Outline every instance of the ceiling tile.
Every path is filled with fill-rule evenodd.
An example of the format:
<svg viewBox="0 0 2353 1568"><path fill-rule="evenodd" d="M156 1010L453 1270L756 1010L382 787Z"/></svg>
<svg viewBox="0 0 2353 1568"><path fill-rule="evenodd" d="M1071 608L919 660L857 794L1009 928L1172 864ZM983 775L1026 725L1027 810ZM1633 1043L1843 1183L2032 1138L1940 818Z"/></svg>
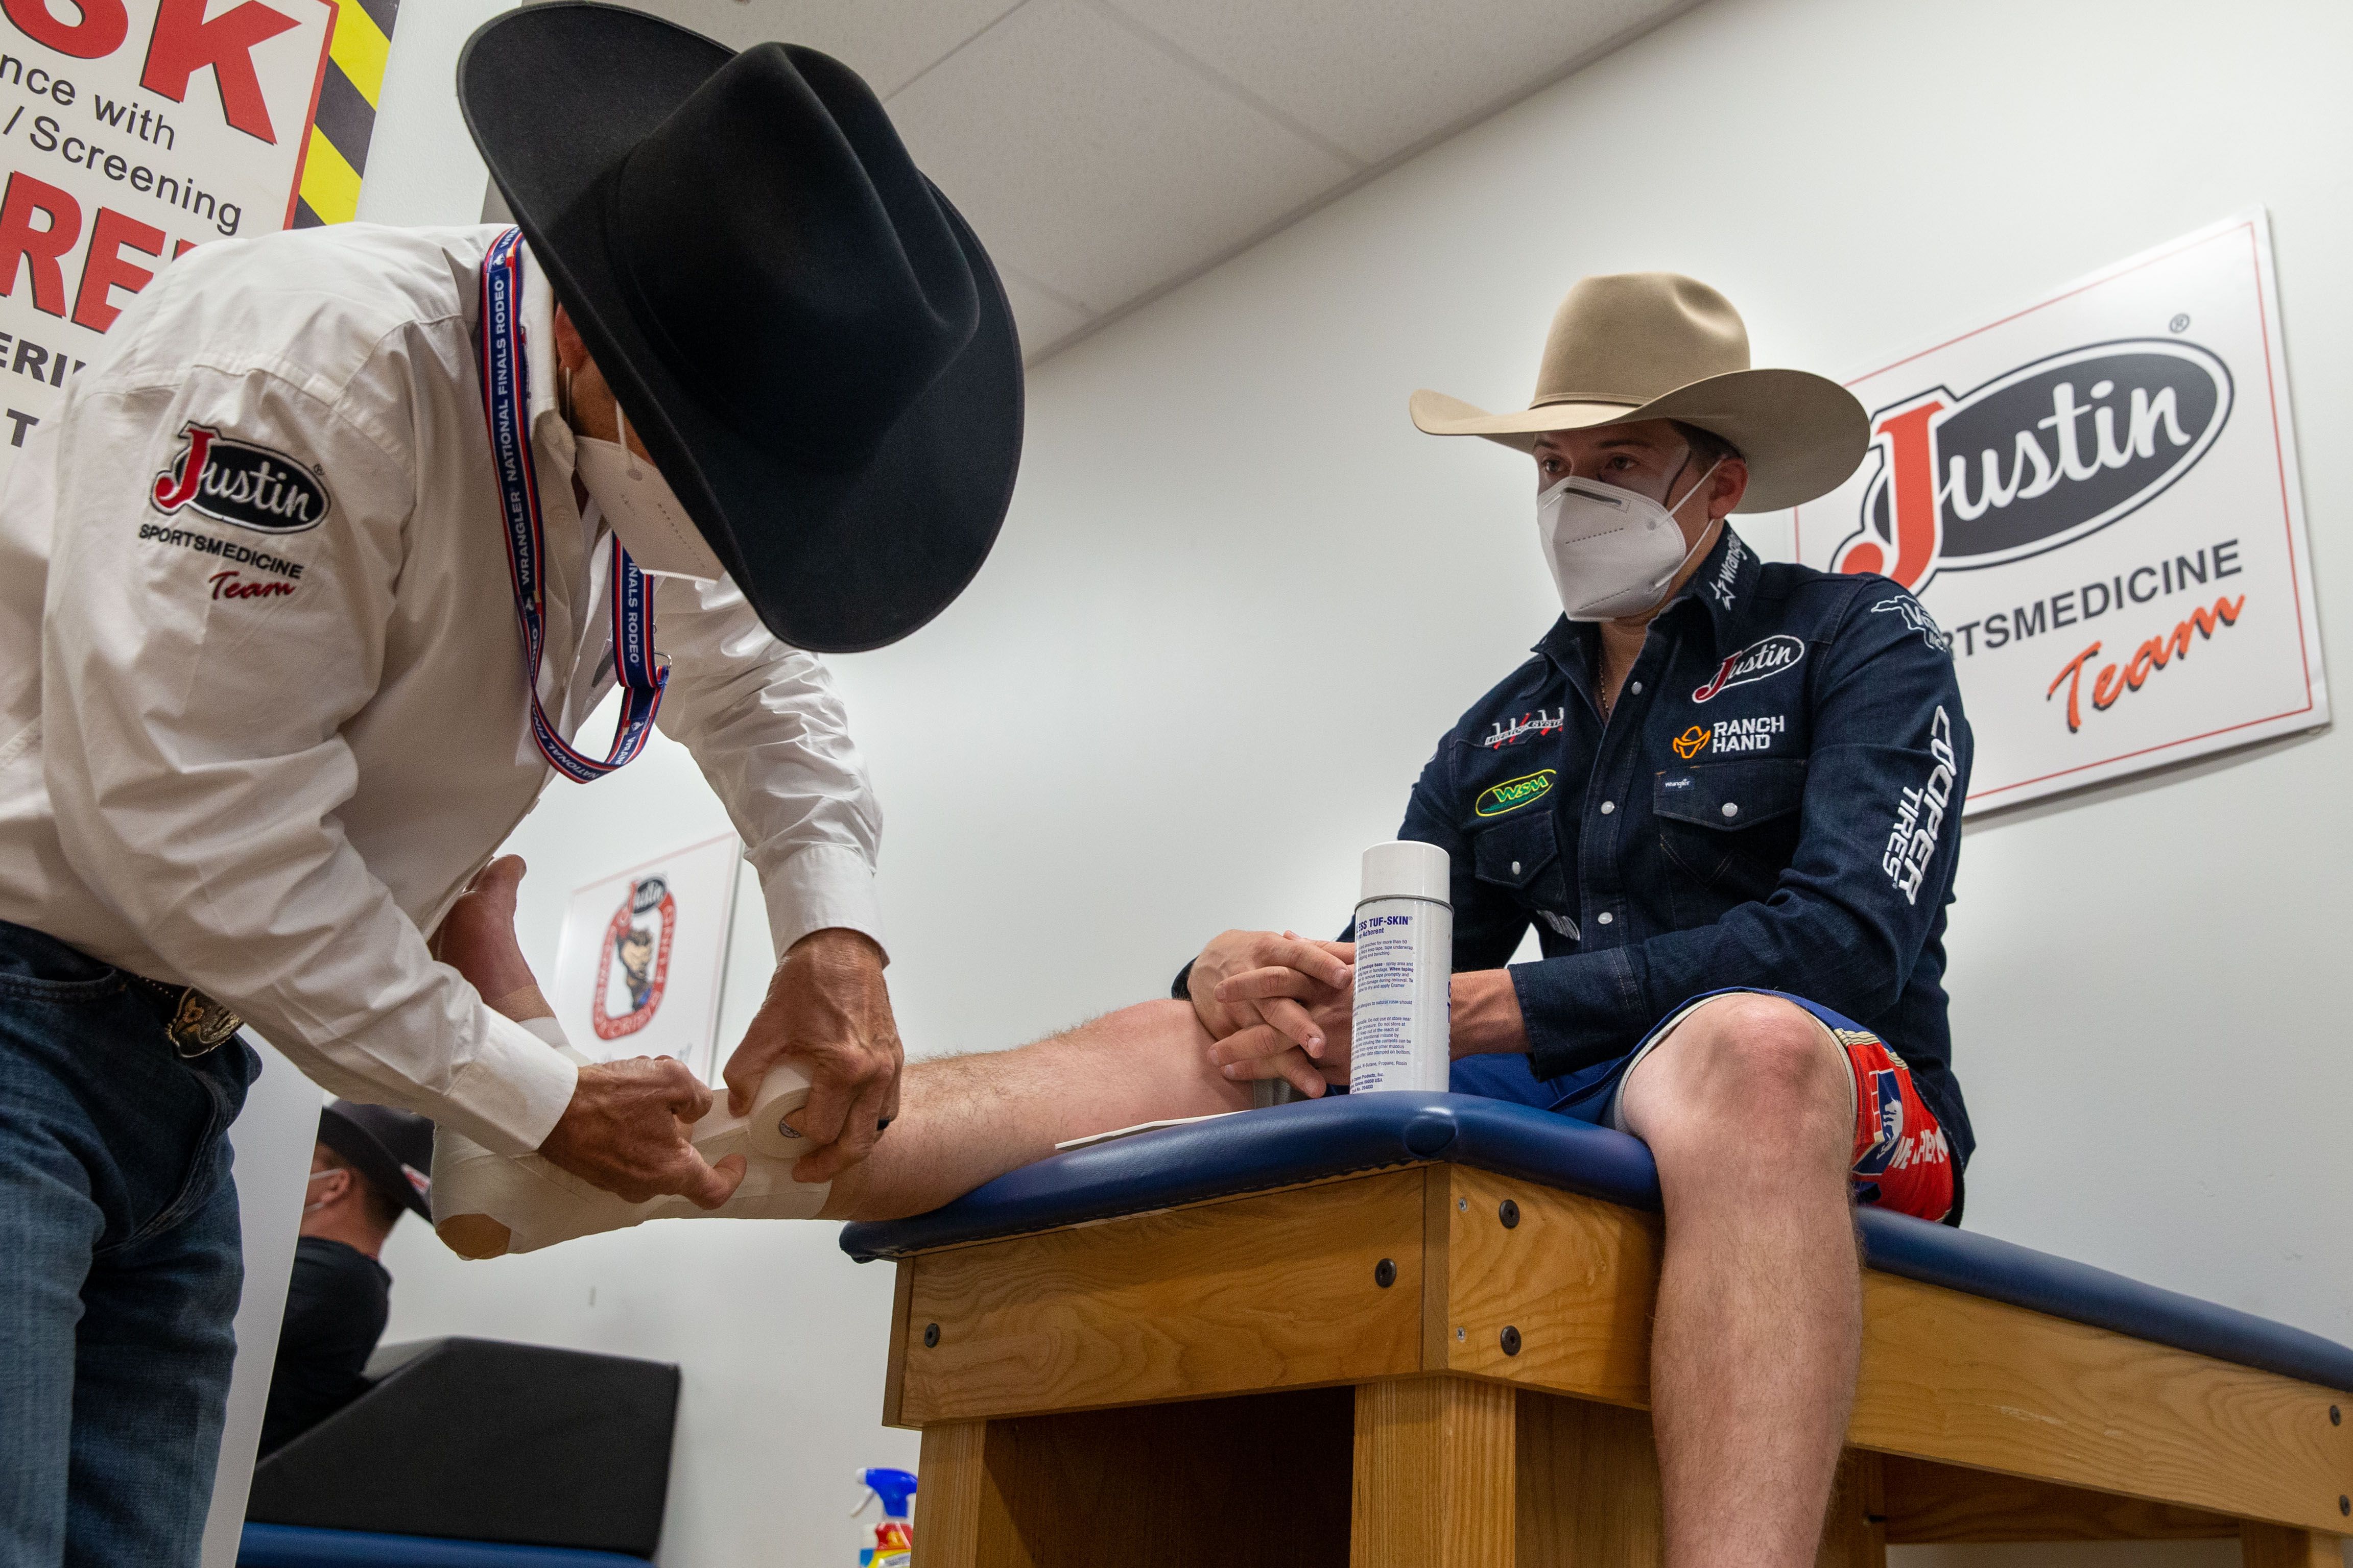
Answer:
<svg viewBox="0 0 2353 1568"><path fill-rule="evenodd" d="M889 110L917 160L966 216L994 253L1037 281L1101 311L1207 263L1348 176L1352 165L1229 93L1120 22L1076 0L1032 0L892 98Z"/></svg>
<svg viewBox="0 0 2353 1568"><path fill-rule="evenodd" d="M885 98L1013 9L1019 0L628 0L633 8L658 15L739 49L769 39L812 47L844 61L864 77L878 94Z"/></svg>
<svg viewBox="0 0 2353 1568"><path fill-rule="evenodd" d="M1685 7L1685 0L1103 0L1274 107L1366 162L1377 162L1536 87L1626 34Z"/></svg>
<svg viewBox="0 0 2353 1568"><path fill-rule="evenodd" d="M1025 361L1036 361L1093 321L1094 314L1040 286L1003 264L1000 258L997 269L1015 317Z"/></svg>

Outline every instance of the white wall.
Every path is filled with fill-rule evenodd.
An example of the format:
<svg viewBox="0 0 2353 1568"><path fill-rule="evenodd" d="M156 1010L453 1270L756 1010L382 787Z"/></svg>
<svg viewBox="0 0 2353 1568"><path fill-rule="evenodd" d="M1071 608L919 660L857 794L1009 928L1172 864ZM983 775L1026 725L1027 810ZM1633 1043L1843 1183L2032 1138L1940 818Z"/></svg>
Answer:
<svg viewBox="0 0 2353 1568"><path fill-rule="evenodd" d="M391 40L357 212L363 221L408 226L466 224L480 218L488 174L465 129L453 88L458 56L470 34L493 15L513 8L517 0L430 0L400 10Z"/></svg>
<svg viewBox="0 0 2353 1568"><path fill-rule="evenodd" d="M1588 271L1673 267L1722 286L1746 312L1760 360L1839 373L2255 202L2272 209L2322 610L2337 668L2352 668L2353 558L2337 540L2353 498L2324 437L2353 420L2353 318L2339 277L2353 237L2342 169L2353 120L2337 72L2353 44L2353 13L2331 4L1990 0L1936 7L1861 0L1715 0L1611 58L1409 164L1035 371L1023 486L999 552L965 600L908 644L838 663L890 817L883 877L901 1021L916 1051L1002 1046L1158 990L1187 952L1222 924L1339 925L1362 845L1389 836L1434 736L1541 633L1552 612L1519 462L1490 446L1421 438L1405 421L1406 394L1424 384L1497 405L1525 395L1546 318L1567 282ZM1983 1142L1971 1178L1971 1226L2353 1341L2353 1271L2342 1207L2353 1183L2353 1066L2337 1030L2348 742L2332 731L1970 826L1951 937L1957 1061ZM505 1264L458 1265L419 1231L395 1239L395 1337L465 1329L664 1356L689 1368L668 1563L823 1563L843 1549L849 1466L913 1456L908 1437L876 1430L889 1279L839 1260L823 1226L668 1225ZM525 932L544 963L563 889L709 828L716 807L671 751L584 792L563 784L515 840L537 862ZM2109 1564L2122 1550L1916 1549L1912 1563ZM2223 1563L2234 1547L2131 1548L2134 1563Z"/></svg>

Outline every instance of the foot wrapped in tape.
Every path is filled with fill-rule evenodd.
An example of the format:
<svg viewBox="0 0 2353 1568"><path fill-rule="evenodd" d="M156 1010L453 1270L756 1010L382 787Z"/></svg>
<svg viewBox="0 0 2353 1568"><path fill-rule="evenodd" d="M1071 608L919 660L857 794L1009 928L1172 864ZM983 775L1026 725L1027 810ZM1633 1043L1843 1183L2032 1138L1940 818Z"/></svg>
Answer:
<svg viewBox="0 0 2353 1568"><path fill-rule="evenodd" d="M670 1217L808 1219L818 1215L832 1184L794 1182L791 1172L803 1146L784 1122L808 1098L809 1079L789 1063L776 1065L764 1079L750 1116L729 1116L723 1096L711 1113L694 1124L690 1140L709 1163L740 1153L746 1157L747 1173L733 1195L719 1209L704 1210L681 1195L631 1204L561 1169L536 1153L512 1157L496 1153L444 1127L437 1130L431 1189L436 1234L460 1257L477 1259L532 1251L568 1239Z"/></svg>

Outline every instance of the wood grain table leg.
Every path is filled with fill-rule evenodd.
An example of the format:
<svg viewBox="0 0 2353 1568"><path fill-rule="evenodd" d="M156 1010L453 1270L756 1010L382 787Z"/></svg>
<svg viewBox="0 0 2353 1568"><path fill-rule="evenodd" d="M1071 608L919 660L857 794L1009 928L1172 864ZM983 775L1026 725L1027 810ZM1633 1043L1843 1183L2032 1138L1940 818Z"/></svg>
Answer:
<svg viewBox="0 0 2353 1568"><path fill-rule="evenodd" d="M1842 1456L1817 1556L1817 1568L1886 1568L1886 1507L1880 1455L1851 1450Z"/></svg>
<svg viewBox="0 0 2353 1568"><path fill-rule="evenodd" d="M914 1568L982 1568L981 1544L986 1496L989 1489L985 1456L988 1425L986 1421L938 1422L923 1429L918 1469L922 1520L913 1548ZM992 1561L987 1568L1009 1568Z"/></svg>
<svg viewBox="0 0 2353 1568"><path fill-rule="evenodd" d="M1662 1557L1661 1489L1650 1418L1642 1412L1522 1390L1518 1395L1517 1426L1517 1568L1657 1568Z"/></svg>
<svg viewBox="0 0 2353 1568"><path fill-rule="evenodd" d="M1350 1568L1486 1568L1513 1561L1516 1492L1514 1392L1509 1386L1440 1374L1359 1384L1356 1394Z"/></svg>
<svg viewBox="0 0 2353 1568"><path fill-rule="evenodd" d="M2321 1532L2250 1521L2242 1526L2242 1549L2243 1568L2344 1568L2343 1537Z"/></svg>

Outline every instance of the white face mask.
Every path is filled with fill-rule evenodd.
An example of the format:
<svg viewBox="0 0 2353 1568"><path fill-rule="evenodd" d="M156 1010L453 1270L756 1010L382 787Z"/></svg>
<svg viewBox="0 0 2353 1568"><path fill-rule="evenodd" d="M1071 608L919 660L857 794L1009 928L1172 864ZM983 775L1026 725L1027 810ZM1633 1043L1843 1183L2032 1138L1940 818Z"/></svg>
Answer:
<svg viewBox="0 0 2353 1568"><path fill-rule="evenodd" d="M617 442L579 436L575 437L575 464L581 480L639 570L650 575L681 577L702 582L716 581L725 570L660 472L627 446L628 422L616 403L622 439Z"/></svg>
<svg viewBox="0 0 2353 1568"><path fill-rule="evenodd" d="M1672 510L1704 484L1718 465L1713 465L1681 498L1666 505L1613 485L1570 474L1539 494L1536 504L1540 537L1567 617L1573 621L1600 622L1644 613L1657 605L1675 576L1699 547L1687 548Z"/></svg>

